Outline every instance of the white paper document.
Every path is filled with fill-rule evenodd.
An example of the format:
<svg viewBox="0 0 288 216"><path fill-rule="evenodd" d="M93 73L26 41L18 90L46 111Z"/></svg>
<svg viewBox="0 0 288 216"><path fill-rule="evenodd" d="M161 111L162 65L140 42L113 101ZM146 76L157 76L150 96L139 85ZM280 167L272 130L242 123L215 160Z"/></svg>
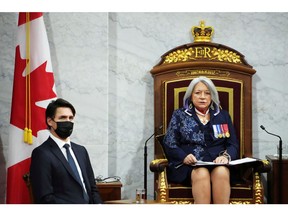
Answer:
<svg viewBox="0 0 288 216"><path fill-rule="evenodd" d="M230 165L234 165L246 163L253 162L257 160L258 159L252 158L247 157L245 158L239 159L230 161L229 165L230 163Z"/></svg>
<svg viewBox="0 0 288 216"><path fill-rule="evenodd" d="M253 162L257 160L258 159L252 158L247 157L245 158L239 159L230 161L228 164L225 164L228 165L236 165L240 164ZM220 163L209 162L203 161L198 161L194 164L192 165L195 166L208 165L226 165Z"/></svg>
<svg viewBox="0 0 288 216"><path fill-rule="evenodd" d="M191 165L193 166L198 166L213 165L211 166L222 165L231 166L241 164L253 162L257 161L257 159L248 157L240 159L230 161L228 164L224 164L211 162L203 161L198 161L195 163ZM182 162L181 164L180 164L174 167L177 169L184 165Z"/></svg>

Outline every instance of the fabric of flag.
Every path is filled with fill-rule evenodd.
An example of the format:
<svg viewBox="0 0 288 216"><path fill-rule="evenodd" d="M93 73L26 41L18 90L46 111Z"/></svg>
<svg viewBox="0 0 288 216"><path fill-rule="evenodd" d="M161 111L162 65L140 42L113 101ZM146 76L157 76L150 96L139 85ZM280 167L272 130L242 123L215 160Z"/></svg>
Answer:
<svg viewBox="0 0 288 216"><path fill-rule="evenodd" d="M45 111L49 102L57 97L54 81L54 76L51 62L49 45L44 21L42 13L19 13L17 36L15 58L13 89L9 134L9 145L7 167L7 179L6 204L21 204L30 203L29 191L23 179L23 175L29 172L32 150L46 140L49 134L47 128L45 120Z"/></svg>

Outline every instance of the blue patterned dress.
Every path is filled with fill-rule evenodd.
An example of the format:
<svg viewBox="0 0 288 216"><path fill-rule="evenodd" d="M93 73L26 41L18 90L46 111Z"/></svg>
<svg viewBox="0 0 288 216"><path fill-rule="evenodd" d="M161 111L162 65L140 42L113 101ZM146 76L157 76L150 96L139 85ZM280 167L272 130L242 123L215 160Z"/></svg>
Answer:
<svg viewBox="0 0 288 216"><path fill-rule="evenodd" d="M165 136L163 146L164 149L169 162L167 173L169 181L177 183L185 183L186 181L190 182L190 177L193 166L184 165L182 166L177 166L183 163L184 158L191 153L199 160L212 162L222 152L226 150L231 157L232 160L239 158L239 145L231 119L228 112L225 110L221 110L216 114L214 110L210 109L210 120L205 126L201 123L194 109L189 109L181 108L174 111Z"/></svg>

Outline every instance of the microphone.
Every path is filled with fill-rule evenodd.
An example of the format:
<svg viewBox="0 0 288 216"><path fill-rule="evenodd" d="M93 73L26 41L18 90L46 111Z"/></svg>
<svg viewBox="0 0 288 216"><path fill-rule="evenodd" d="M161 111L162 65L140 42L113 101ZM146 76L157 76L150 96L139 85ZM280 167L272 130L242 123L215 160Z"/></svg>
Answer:
<svg viewBox="0 0 288 216"><path fill-rule="evenodd" d="M281 137L278 135L268 132L262 124L260 127L260 128L269 134L277 137L281 140L279 141L282 141Z"/></svg>
<svg viewBox="0 0 288 216"><path fill-rule="evenodd" d="M159 128L145 141L145 146L147 146L148 141L155 135L163 128L163 125L159 126Z"/></svg>
<svg viewBox="0 0 288 216"><path fill-rule="evenodd" d="M268 132L262 124L260 127L262 129L269 134L275 136L279 138L279 156L278 154L279 160L278 170L279 175L278 180L278 203L281 204L282 204L282 192L283 194L282 187L282 140L280 136L272 133Z"/></svg>
<svg viewBox="0 0 288 216"><path fill-rule="evenodd" d="M158 134L158 133L163 127L163 125L159 126L157 130L145 141L144 150L144 183L145 195L145 199L147 199L147 144L150 139L157 134Z"/></svg>

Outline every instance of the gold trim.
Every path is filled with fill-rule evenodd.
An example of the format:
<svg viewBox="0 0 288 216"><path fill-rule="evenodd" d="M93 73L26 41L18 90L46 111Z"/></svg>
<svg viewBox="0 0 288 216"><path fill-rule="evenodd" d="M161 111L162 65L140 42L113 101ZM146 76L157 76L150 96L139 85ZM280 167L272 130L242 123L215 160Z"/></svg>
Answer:
<svg viewBox="0 0 288 216"><path fill-rule="evenodd" d="M263 189L261 181L261 177L257 171L254 176L255 180L254 185L255 183L254 189L255 187L255 194L254 192L255 200L255 204L262 204L263 197L262 193Z"/></svg>
<svg viewBox="0 0 288 216"><path fill-rule="evenodd" d="M186 92L187 88L188 87L183 87L179 88L174 88L174 110L178 109L179 107L179 93L184 92Z"/></svg>
<svg viewBox="0 0 288 216"><path fill-rule="evenodd" d="M241 200L237 201L232 200L231 202L230 200L230 204L252 204L251 201L244 200L243 202L242 200L240 201Z"/></svg>
<svg viewBox="0 0 288 216"><path fill-rule="evenodd" d="M165 159L155 159L151 161L151 164L156 165L154 164L158 164L162 162L166 162L169 160Z"/></svg>
<svg viewBox="0 0 288 216"><path fill-rule="evenodd" d="M157 200L163 202L167 201L168 200L167 197L167 189L166 174L166 169L165 171L160 173L158 177L159 179L158 178L159 183L158 187L159 191L159 197L157 197Z"/></svg>
<svg viewBox="0 0 288 216"><path fill-rule="evenodd" d="M205 26L205 21L203 20L200 21L200 26L193 26L191 30L191 32L194 38L194 42L211 42L211 39L214 33L214 28L211 26Z"/></svg>
<svg viewBox="0 0 288 216"><path fill-rule="evenodd" d="M216 86L217 91L220 92L224 92L228 93L229 101L229 105L227 106L229 106L228 110L232 120L233 123L234 121L234 108L233 103L234 105L234 99L233 95L234 93L234 89L232 88L222 87L218 87Z"/></svg>
<svg viewBox="0 0 288 216"><path fill-rule="evenodd" d="M171 204L194 204L194 201L184 200L171 200L171 202L170 200Z"/></svg>
<svg viewBox="0 0 288 216"><path fill-rule="evenodd" d="M237 190L241 189L242 190L251 190L252 189L252 185L251 187L247 187L243 186L243 187L238 186L240 187L234 186L232 186L231 189Z"/></svg>
<svg viewBox="0 0 288 216"><path fill-rule="evenodd" d="M211 61L215 61L232 63L237 64L242 64L241 57L237 53L227 49L223 49L214 47L204 46L195 46L197 47L192 47L175 50L176 51L171 52L164 57L164 60L162 64L167 64L183 62L194 61L199 61L199 59L203 59Z"/></svg>
<svg viewBox="0 0 288 216"><path fill-rule="evenodd" d="M265 165L269 165L271 163L267 160L262 160L262 161Z"/></svg>
<svg viewBox="0 0 288 216"><path fill-rule="evenodd" d="M190 70L178 71L174 74L179 77L188 76L198 76L202 75L209 76L213 76L228 77L230 76L230 72L226 71L207 69L201 69L197 70Z"/></svg>

